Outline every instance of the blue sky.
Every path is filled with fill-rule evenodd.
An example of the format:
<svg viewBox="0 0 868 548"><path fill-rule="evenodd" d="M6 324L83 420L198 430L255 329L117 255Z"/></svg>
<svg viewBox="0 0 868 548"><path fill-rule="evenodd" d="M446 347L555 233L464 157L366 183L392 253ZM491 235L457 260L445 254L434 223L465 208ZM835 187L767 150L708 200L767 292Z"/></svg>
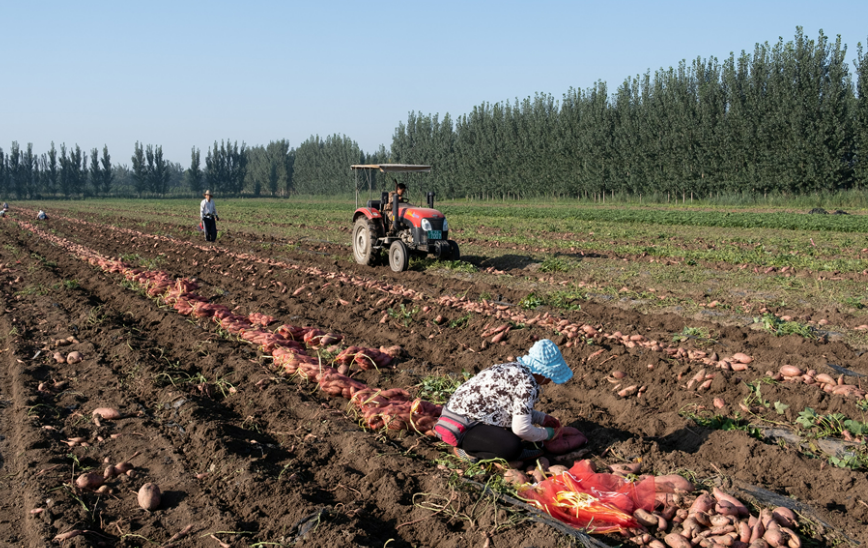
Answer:
<svg viewBox="0 0 868 548"><path fill-rule="evenodd" d="M191 146L200 147L203 158L214 140L228 139L253 145L286 138L294 148L312 135L346 134L370 153L383 143L388 148L395 128L412 111L460 116L480 103L520 99L541 91L558 97L570 88L585 88L602 79L612 91L627 77L701 56L724 58L761 42L792 39L798 25L813 39L821 29L829 36L841 35L852 63L858 42L868 42L868 1L834 2L766 0L717 2L581 1L468 1L408 2L386 1L166 1L132 2L56 1L28 2L1 0L0 147L8 151L13 140L45 153L52 141L89 149L108 145L114 163L129 163L135 141L162 146L166 159L188 166Z"/></svg>

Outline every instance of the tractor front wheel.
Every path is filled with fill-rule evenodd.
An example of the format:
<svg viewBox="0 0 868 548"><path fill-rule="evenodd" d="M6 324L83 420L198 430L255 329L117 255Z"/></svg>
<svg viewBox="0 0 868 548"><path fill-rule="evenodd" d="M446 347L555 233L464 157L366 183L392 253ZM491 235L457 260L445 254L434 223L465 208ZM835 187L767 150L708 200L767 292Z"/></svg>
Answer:
<svg viewBox="0 0 868 548"><path fill-rule="evenodd" d="M397 240L392 243L389 248L389 261L391 270L395 272L401 272L407 270L409 263L409 252L407 247L402 240Z"/></svg>
<svg viewBox="0 0 868 548"><path fill-rule="evenodd" d="M458 244L453 240L448 240L450 248L450 260L455 261L460 261L460 250Z"/></svg>
<svg viewBox="0 0 868 548"><path fill-rule="evenodd" d="M373 248L377 232L374 223L365 216L361 216L356 220L353 230L353 255L356 262L365 265L374 266L377 258Z"/></svg>

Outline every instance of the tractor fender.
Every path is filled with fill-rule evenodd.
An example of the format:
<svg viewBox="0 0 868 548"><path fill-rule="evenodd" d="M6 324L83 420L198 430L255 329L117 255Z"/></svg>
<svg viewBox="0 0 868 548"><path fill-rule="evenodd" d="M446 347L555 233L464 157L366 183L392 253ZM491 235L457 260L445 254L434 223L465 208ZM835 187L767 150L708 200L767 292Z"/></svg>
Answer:
<svg viewBox="0 0 868 548"><path fill-rule="evenodd" d="M355 223L358 218L363 215L372 220L377 220L382 219L382 215L380 214L378 210L372 208L362 207L356 210L352 218L352 222Z"/></svg>

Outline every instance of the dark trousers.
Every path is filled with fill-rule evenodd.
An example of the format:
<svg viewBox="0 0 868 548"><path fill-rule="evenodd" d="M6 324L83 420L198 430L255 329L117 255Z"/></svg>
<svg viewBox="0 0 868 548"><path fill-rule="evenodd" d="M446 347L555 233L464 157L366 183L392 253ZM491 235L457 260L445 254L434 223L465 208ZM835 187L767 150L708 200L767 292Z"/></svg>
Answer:
<svg viewBox="0 0 868 548"><path fill-rule="evenodd" d="M466 431L460 447L471 456L483 459L501 458L508 461L516 461L523 450L522 440L509 429L485 424L479 424Z"/></svg>
<svg viewBox="0 0 868 548"><path fill-rule="evenodd" d="M206 240L211 242L216 241L217 234L216 223L214 218L205 217L203 220L203 225L205 233Z"/></svg>

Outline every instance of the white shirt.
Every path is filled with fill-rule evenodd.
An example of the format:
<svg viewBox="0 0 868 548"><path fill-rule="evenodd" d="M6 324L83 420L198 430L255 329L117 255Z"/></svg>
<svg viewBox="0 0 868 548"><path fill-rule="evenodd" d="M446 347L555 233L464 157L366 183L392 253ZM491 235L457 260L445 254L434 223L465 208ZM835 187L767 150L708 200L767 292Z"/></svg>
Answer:
<svg viewBox="0 0 868 548"><path fill-rule="evenodd" d="M203 199L200 205L200 219L203 220L205 215L216 215L216 209L213 200Z"/></svg>

